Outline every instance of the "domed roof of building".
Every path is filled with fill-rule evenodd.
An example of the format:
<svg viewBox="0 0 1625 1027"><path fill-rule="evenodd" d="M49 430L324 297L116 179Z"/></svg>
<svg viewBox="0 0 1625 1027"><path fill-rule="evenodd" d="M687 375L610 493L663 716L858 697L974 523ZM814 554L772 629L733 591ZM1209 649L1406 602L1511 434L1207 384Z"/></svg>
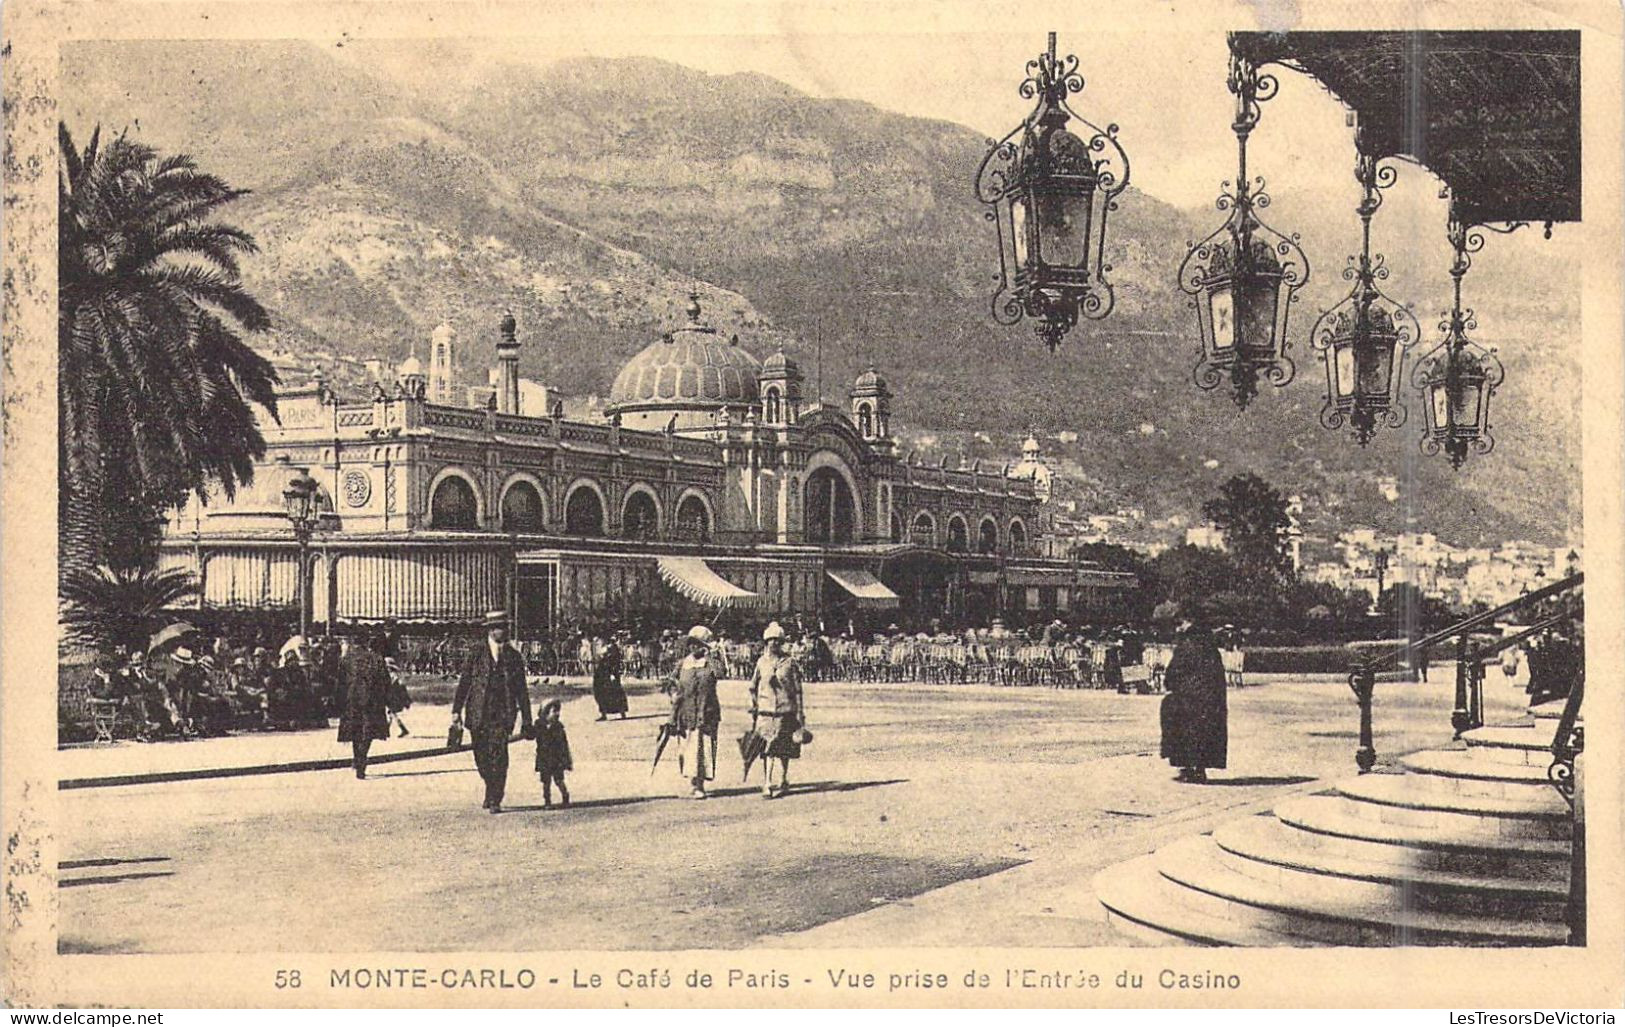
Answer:
<svg viewBox="0 0 1625 1027"><path fill-rule="evenodd" d="M690 322L644 348L621 368L610 391L608 406L610 410L632 408L647 409L670 405L679 407L753 404L760 399L757 380L762 364L745 348L699 320L700 310L697 298L692 297L688 310Z"/></svg>
<svg viewBox="0 0 1625 1027"><path fill-rule="evenodd" d="M782 348L764 360L761 369L761 376L790 377L799 373L799 365L795 360L787 355Z"/></svg>
<svg viewBox="0 0 1625 1027"><path fill-rule="evenodd" d="M867 370L858 377L854 385L854 392L877 394L887 392L887 384L885 379L878 374L874 367L870 366Z"/></svg>
<svg viewBox="0 0 1625 1027"><path fill-rule="evenodd" d="M413 376L422 376L424 372L422 362L413 354L398 366L398 375L402 378Z"/></svg>

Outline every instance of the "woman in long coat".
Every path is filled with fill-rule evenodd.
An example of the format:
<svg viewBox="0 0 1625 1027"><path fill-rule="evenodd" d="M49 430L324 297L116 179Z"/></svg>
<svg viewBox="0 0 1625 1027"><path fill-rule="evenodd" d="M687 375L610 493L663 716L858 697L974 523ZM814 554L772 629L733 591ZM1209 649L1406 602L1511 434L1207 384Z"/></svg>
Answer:
<svg viewBox="0 0 1625 1027"><path fill-rule="evenodd" d="M1227 703L1225 670L1218 646L1206 630L1189 627L1173 652L1164 676L1165 697L1161 709L1161 756L1180 769L1178 781L1205 782L1207 768L1222 769L1227 766Z"/></svg>
<svg viewBox="0 0 1625 1027"><path fill-rule="evenodd" d="M804 710L801 678L794 659L787 649L784 629L774 621L764 632L765 651L757 663L750 686L756 733L766 740L763 798L770 799L782 796L787 791L789 762L800 757Z"/></svg>
<svg viewBox="0 0 1625 1027"><path fill-rule="evenodd" d="M594 667L592 692L600 713L598 720L603 721L611 714L618 714L624 720L628 709L627 699L622 684L622 656L621 647L616 639L611 639L606 645L602 656L598 658Z"/></svg>

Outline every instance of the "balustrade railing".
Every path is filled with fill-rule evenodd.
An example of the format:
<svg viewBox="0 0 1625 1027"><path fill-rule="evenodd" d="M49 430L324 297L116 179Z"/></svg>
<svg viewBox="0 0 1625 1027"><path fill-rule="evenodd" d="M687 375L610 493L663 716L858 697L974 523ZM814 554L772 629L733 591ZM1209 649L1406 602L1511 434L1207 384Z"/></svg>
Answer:
<svg viewBox="0 0 1625 1027"><path fill-rule="evenodd" d="M1453 641L1456 658L1456 692L1451 724L1457 734L1483 725L1483 662L1514 644L1578 618L1575 610L1563 610L1519 634L1474 647L1472 639L1475 632L1512 615L1537 610L1546 601L1577 593L1583 583L1583 574L1578 573L1505 604L1471 616L1414 641L1408 641L1393 650L1363 661L1350 674L1349 683L1360 709L1360 739L1355 761L1362 773L1373 769L1377 760L1372 719L1372 703L1378 673L1414 663L1430 649Z"/></svg>

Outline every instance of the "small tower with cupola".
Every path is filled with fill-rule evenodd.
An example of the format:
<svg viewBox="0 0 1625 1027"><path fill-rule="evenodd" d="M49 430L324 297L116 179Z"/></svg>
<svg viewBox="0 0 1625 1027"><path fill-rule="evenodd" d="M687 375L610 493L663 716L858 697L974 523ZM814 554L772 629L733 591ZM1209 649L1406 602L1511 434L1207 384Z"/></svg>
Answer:
<svg viewBox="0 0 1625 1027"><path fill-rule="evenodd" d="M890 446L889 418L891 394L884 380L871 365L865 372L858 377L850 394L852 419L860 436L868 443Z"/></svg>
<svg viewBox="0 0 1625 1027"><path fill-rule="evenodd" d="M761 424L770 427L781 427L795 423L800 414L803 376L796 361L781 348L763 363L758 379L762 407Z"/></svg>

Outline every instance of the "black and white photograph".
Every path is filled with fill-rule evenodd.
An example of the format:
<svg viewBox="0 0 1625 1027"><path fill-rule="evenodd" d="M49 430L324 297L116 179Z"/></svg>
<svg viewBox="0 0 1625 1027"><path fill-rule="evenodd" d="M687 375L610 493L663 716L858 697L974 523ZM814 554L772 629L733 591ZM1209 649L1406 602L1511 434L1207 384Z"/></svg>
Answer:
<svg viewBox="0 0 1625 1027"><path fill-rule="evenodd" d="M1295 2L1249 6L506 5L412 9L119 4L69 11L6 82L8 206L44 203L40 232L8 245L6 371L7 699L29 692L28 755L8 761L8 968L19 1004L949 1005L1361 1004L1359 985L1262 973L1225 950L1275 949L1282 960L1399 949L1482 971L1381 981L1384 1003L1598 1004L1620 987L1620 404L1618 11L1602 4L1371 11ZM422 953L428 992L379 991L386 953ZM139 974L145 959L255 966L228 979ZM878 984L853 983L831 953L869 954Z"/></svg>

